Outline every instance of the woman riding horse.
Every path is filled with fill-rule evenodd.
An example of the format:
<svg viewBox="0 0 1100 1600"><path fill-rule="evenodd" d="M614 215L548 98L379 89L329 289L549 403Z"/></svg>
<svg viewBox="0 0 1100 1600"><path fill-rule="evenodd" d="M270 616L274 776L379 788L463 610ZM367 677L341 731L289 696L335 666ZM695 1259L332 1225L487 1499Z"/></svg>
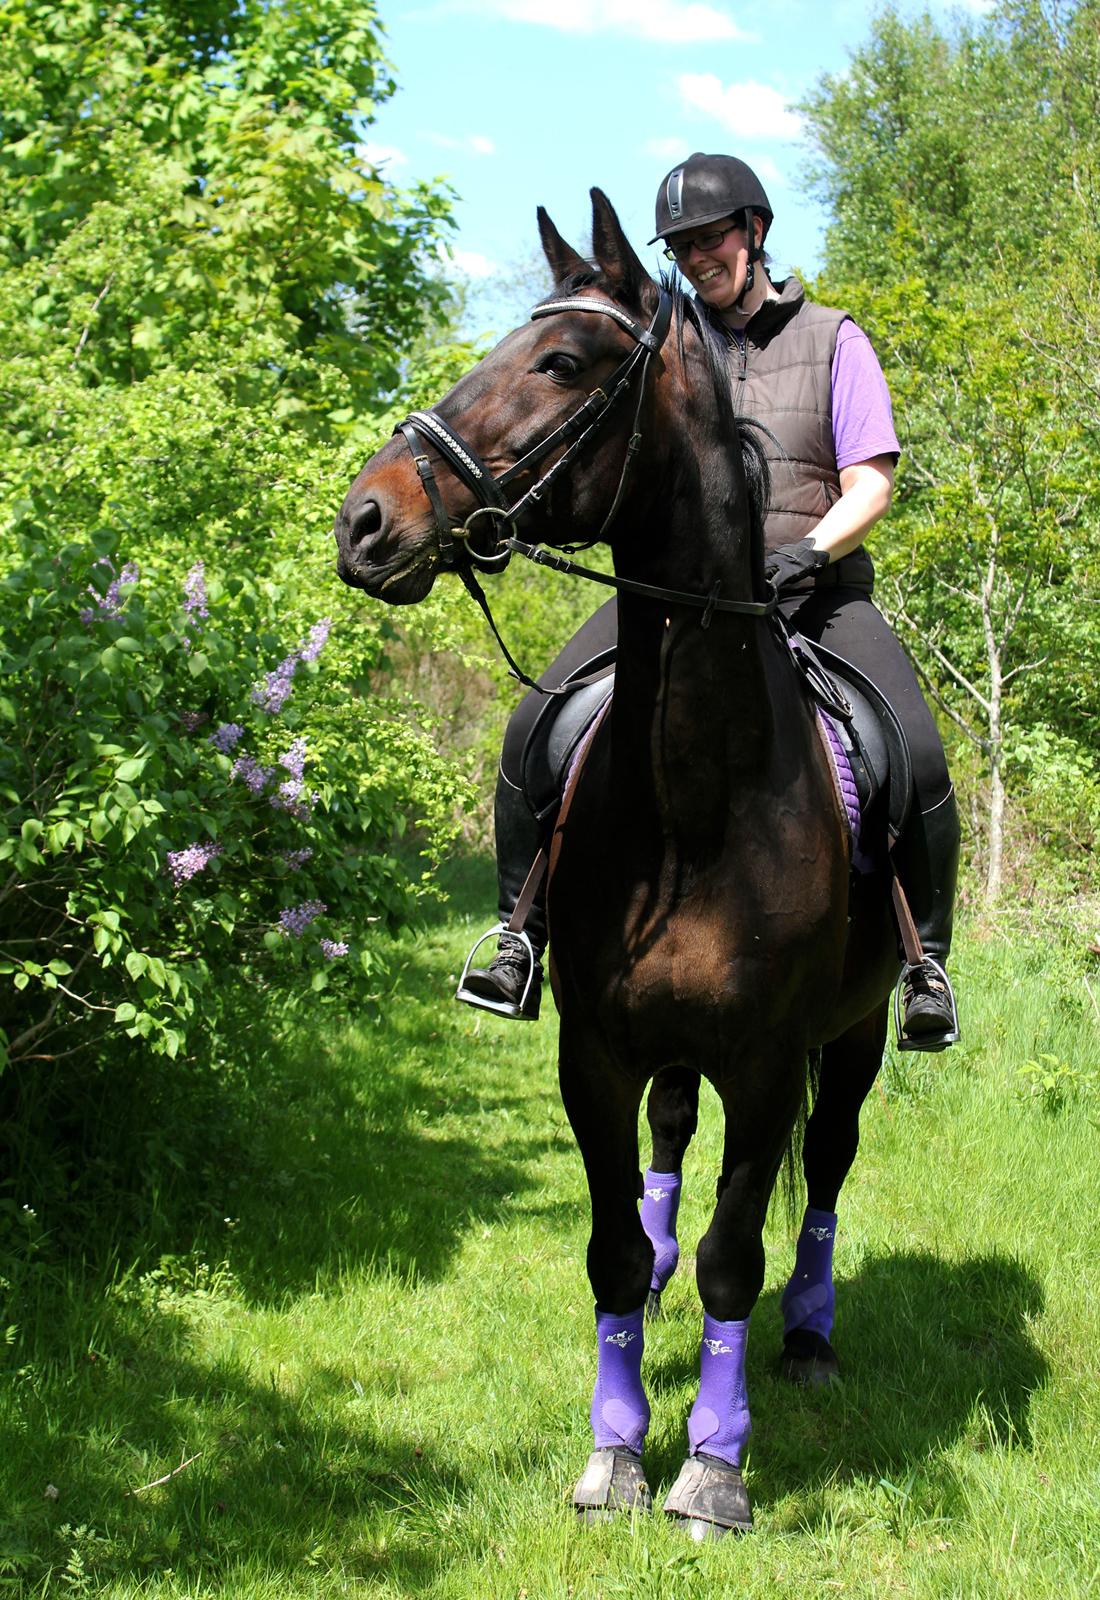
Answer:
<svg viewBox="0 0 1100 1600"><path fill-rule="evenodd" d="M950 947L959 844L958 813L942 743L909 661L871 598L875 573L863 540L890 506L898 446L885 379L868 338L845 313L808 303L796 276L773 286L764 265L763 245L774 214L760 180L744 162L730 156L695 154L668 173L657 192L656 234L695 292L698 304L736 371L740 413L762 424L773 489L765 526L766 572L781 595L781 609L790 626L856 665L882 690L903 723L912 759L915 804L894 856L927 959L905 967L902 992L902 1034L910 1048L939 1051L958 1038L955 1007L944 968ZM501 921L507 924L544 835L526 803L520 772L521 755L545 697L532 689L510 718L499 770L495 814ZM534 971L522 940L505 931L491 965L469 971L458 998L519 1019L537 1019L547 932L544 900L537 897L524 924L535 955ZM551 689L615 644L617 603L613 598L587 621L539 681Z"/></svg>
<svg viewBox="0 0 1100 1600"><path fill-rule="evenodd" d="M803 1150L811 1208L830 1206L854 1156L859 1106L879 1066L896 966L883 859L851 881L851 834L821 722L775 620L776 590L766 580L757 432L738 413L729 364L715 342L713 308L649 278L601 191L593 190L593 266L539 216L555 292L431 410L414 412L354 480L336 521L339 575L375 598L402 606L425 598L440 571L455 570L473 587L471 560L499 561L494 549L474 551L475 523L517 528L562 549L597 527L612 549L619 600L615 694L571 782L568 823L557 828L550 880L551 976L560 1015L558 1085L588 1176L593 1222L586 1263L596 1305L597 1374L591 1414L595 1448L573 1498L585 1516L649 1502L641 1457L650 1413L642 1377L643 1305L671 1223L661 1183L640 1207L638 1115L649 1082L655 1177L674 1173L692 1129L700 1072L714 1085L726 1117L716 1208L696 1255L703 1314L699 1391L688 1422L688 1456L664 1506L698 1537L752 1526L740 1465L751 1425L744 1384L748 1321L764 1282L763 1226L776 1176L805 1102L808 1059L820 1055L820 1083ZM790 1375L815 1382L837 1370L827 1335L832 1313L831 1228L810 1214L783 1299ZM684 211L685 182L668 190L674 243L728 219L727 236L688 247L689 275L717 285L731 272L739 297L764 233L726 191L710 212ZM785 576L808 556L796 543ZM841 1124L846 1137L813 1135ZM510 545L554 563L516 538Z"/></svg>

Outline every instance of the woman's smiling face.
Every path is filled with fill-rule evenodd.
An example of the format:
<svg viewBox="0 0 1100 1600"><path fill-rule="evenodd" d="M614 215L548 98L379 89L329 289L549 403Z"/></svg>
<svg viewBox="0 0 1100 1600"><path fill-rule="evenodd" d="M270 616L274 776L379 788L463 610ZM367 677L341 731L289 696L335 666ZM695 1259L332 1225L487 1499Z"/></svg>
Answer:
<svg viewBox="0 0 1100 1600"><path fill-rule="evenodd" d="M718 311L728 310L735 305L745 286L748 268L748 238L743 222L727 217L715 222L669 236L667 242L676 254L677 266L701 300ZM754 229L761 230L761 219L753 217Z"/></svg>

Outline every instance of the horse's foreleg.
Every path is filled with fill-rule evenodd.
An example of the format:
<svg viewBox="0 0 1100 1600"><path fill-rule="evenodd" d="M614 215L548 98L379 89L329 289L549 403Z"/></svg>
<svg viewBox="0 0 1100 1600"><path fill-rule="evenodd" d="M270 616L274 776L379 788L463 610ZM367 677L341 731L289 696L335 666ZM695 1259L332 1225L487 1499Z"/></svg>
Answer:
<svg viewBox="0 0 1100 1600"><path fill-rule="evenodd" d="M652 1137L652 1160L644 1175L640 1221L654 1248L654 1263L646 1309L648 1316L659 1315L660 1296L678 1265L679 1247L676 1231L684 1154L697 1128L700 1073L686 1067L668 1067L655 1074L647 1101L647 1115Z"/></svg>
<svg viewBox="0 0 1100 1600"><path fill-rule="evenodd" d="M640 1373L644 1345L643 1304L652 1272L653 1252L638 1217L638 1114L643 1086L611 1070L593 1067L599 1057L589 1047L574 1052L565 1046L564 1028L559 1073L563 1102L584 1161L592 1206L592 1227L587 1256L589 1278L596 1300L597 1372L590 1414L595 1448L574 1493L575 1508L587 1521L635 1507L648 1510L652 1506L641 1463L641 1454L651 1414Z"/></svg>
<svg viewBox="0 0 1100 1600"><path fill-rule="evenodd" d="M807 1187L807 1205L798 1237L794 1269L782 1295L784 1344L781 1368L785 1376L798 1384L825 1385L839 1374L839 1363L830 1342L835 1306L832 1261L837 1222L836 1207L841 1187L854 1161L859 1143L859 1112L879 1070L887 1032L887 1005L883 1005L823 1049L817 1098L805 1131L803 1166Z"/></svg>
<svg viewBox="0 0 1100 1600"><path fill-rule="evenodd" d="M698 1250L697 1278L704 1309L699 1391L688 1422L689 1456L665 1504L666 1511L686 1522L694 1538L718 1537L727 1530L745 1531L753 1526L750 1505L740 1473L741 1455L752 1428L744 1373L749 1317L763 1284L765 1263L762 1236L766 1211L782 1156L789 1140L803 1092L804 1061L798 1061L784 1074L777 1065L778 1055L719 1090L726 1115L724 1158L715 1213Z"/></svg>

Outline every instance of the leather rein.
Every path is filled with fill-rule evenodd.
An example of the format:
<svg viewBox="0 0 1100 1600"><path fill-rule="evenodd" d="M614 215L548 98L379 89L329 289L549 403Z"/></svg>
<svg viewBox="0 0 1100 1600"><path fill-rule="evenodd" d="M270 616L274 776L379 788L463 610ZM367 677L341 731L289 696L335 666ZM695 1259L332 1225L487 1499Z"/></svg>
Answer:
<svg viewBox="0 0 1100 1600"><path fill-rule="evenodd" d="M671 325L673 301L666 288L660 287L658 307L648 327L643 328L615 303L604 299L575 297L553 300L532 309L531 321L569 311L607 315L630 334L636 343L605 384L592 390L574 413L503 472L495 476L475 450L433 410L414 411L393 429L405 438L433 513L442 567L456 571L484 613L514 676L527 686L552 694L520 670L500 636L473 566L494 572L505 567L513 552L543 566L648 598L700 607L706 628L715 610L757 617L771 617L777 605L775 593L762 602L720 598L718 582L708 594L668 589L596 571L573 562L567 557L602 540L620 509L642 439L640 421L650 363L663 346ZM568 555L523 542L515 534L518 519L530 506L537 505L595 435L618 401L628 393L637 376L639 383L633 425L615 495L598 533L581 544L561 547ZM446 511L427 448L429 442L479 503L462 524L456 524ZM515 479L537 468L560 445L565 444L561 454L516 501L509 504L503 492ZM489 551L481 551L474 545L474 525L481 517L489 520L493 536ZM511 523L512 536L501 538L501 528Z"/></svg>

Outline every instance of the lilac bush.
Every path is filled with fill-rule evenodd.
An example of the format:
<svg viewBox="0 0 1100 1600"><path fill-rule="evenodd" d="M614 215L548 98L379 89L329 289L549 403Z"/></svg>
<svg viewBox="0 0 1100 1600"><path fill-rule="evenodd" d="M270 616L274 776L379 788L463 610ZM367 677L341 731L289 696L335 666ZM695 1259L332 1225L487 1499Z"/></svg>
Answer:
<svg viewBox="0 0 1100 1600"><path fill-rule="evenodd" d="M279 913L279 921L284 931L295 938L299 938L311 922L328 910L327 905L319 900L309 900L295 907L285 908Z"/></svg>
<svg viewBox="0 0 1100 1600"><path fill-rule="evenodd" d="M421 868L401 862L394 845L410 822L441 849L451 836L460 780L405 716L369 693L384 647L381 630L364 627L360 605L349 594L343 618L287 612L286 593L297 593L289 565L279 583L221 576L202 561L167 569L118 560L114 538L67 548L31 530L23 562L1 582L7 623L0 639L0 717L20 732L0 745L0 785L8 822L0 846L9 891L0 900L0 1065L116 1048L119 1032L171 1056L193 1053L239 1019L241 992L287 1012L355 993L357 1005L370 1004L385 966L385 934L409 921L428 885ZM277 656L279 636L299 642Z"/></svg>

